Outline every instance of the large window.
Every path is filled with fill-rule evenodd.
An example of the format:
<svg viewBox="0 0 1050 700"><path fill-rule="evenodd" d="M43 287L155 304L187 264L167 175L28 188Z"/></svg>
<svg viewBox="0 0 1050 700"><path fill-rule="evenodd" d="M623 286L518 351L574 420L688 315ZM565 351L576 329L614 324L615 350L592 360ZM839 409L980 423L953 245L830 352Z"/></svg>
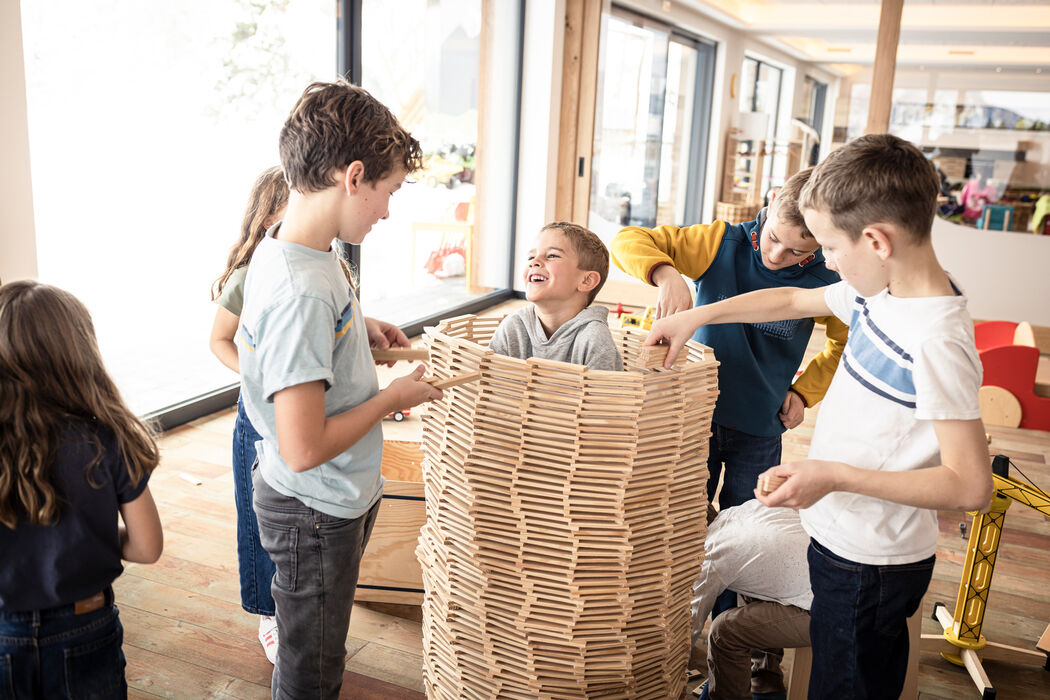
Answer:
<svg viewBox="0 0 1050 700"><path fill-rule="evenodd" d="M236 239L251 183L262 169L278 163L277 135L288 110L309 80L335 78L335 4L330 0L188 0L171 3L120 1L55 0L21 3L39 279L74 292L91 310L105 361L134 410L142 414L156 411L238 381L209 353L207 340L215 310L208 293Z"/></svg>
<svg viewBox="0 0 1050 700"><path fill-rule="evenodd" d="M755 112L767 115L767 130L764 147L767 155L764 161L762 191L766 193L771 186L782 184L785 160L778 152L776 140L783 74L783 70L758 59L746 57L743 62L739 109L743 112Z"/></svg>
<svg viewBox="0 0 1050 700"><path fill-rule="evenodd" d="M216 310L209 293L236 238L251 184L260 171L278 163L278 133L287 113L309 81L336 79L341 49L356 41L365 87L391 108L422 143L427 155L426 170L392 199L390 219L374 227L360 260L364 304L368 314L399 323L440 315L491 290L508 289L520 42L520 3L484 3L480 0L406 0L393 4L376 0L192 0L161 4L126 0L56 0L21 3L39 279L72 291L86 303L93 316L105 361L134 410L141 414L180 415L164 424L192 418L202 396L228 397L238 378L211 355L207 341ZM482 65L494 72L488 97L479 97L486 78ZM499 124L484 137L486 118Z"/></svg>
<svg viewBox="0 0 1050 700"><path fill-rule="evenodd" d="M804 79L801 99L797 107L799 111L797 119L810 128L803 132L802 142L801 167L814 166L819 162L820 141L823 130L827 85L807 75Z"/></svg>
<svg viewBox="0 0 1050 700"><path fill-rule="evenodd" d="M656 22L620 12L602 17L591 185L589 227L608 243L622 226L633 225L652 227L661 224L686 225L700 221L701 195L708 139L714 52L714 45L679 34Z"/></svg>
<svg viewBox="0 0 1050 700"><path fill-rule="evenodd" d="M511 201L514 192L517 71L519 56L517 4L484 2L480 0L400 0L394 13L386 0L364 0L362 7L362 85L392 109L404 126L420 141L425 156L424 169L392 199L389 219L376 225L361 247L361 299L368 313L402 325L423 319L510 287Z"/></svg>

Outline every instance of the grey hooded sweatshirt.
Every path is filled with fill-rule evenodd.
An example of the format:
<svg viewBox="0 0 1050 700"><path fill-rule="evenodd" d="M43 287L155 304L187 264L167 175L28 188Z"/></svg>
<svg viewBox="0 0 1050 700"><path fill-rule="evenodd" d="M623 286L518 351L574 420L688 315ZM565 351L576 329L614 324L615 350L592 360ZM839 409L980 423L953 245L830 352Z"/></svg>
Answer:
<svg viewBox="0 0 1050 700"><path fill-rule="evenodd" d="M608 310L604 307L593 305L586 308L561 326L548 339L535 311L535 306L530 304L505 318L494 333L489 347L499 354L525 359L533 357L589 366L589 369L622 371L622 358L615 344L608 326Z"/></svg>

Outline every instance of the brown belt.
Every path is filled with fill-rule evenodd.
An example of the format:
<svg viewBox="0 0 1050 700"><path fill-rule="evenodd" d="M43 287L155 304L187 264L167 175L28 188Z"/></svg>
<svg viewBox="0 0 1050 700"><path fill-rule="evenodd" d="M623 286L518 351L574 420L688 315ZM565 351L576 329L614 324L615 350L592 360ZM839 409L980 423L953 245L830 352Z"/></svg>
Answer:
<svg viewBox="0 0 1050 700"><path fill-rule="evenodd" d="M106 602L106 597L105 590L85 599L78 601L74 604L74 611L76 615L86 614L97 610L103 607Z"/></svg>

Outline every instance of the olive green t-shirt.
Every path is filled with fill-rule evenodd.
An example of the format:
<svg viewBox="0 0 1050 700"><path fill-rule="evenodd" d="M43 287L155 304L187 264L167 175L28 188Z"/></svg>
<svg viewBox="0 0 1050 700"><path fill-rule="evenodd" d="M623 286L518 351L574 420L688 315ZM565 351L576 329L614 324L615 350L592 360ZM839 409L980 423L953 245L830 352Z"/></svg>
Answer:
<svg viewBox="0 0 1050 700"><path fill-rule="evenodd" d="M244 265L236 269L227 280L220 294L216 300L216 303L232 313L234 315L240 317L243 306L244 296L243 297L245 279L247 272L248 266Z"/></svg>

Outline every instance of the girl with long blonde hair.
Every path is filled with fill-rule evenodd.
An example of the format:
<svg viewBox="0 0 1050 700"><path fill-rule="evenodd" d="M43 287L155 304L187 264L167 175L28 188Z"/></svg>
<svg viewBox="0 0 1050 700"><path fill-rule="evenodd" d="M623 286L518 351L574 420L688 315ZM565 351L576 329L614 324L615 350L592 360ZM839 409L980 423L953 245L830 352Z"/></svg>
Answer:
<svg viewBox="0 0 1050 700"><path fill-rule="evenodd" d="M5 558L0 570L0 659L8 656L14 697L66 697L67 692L97 691L93 697L126 697L121 627L111 585L123 570L121 560L151 564L159 558L163 545L161 522L147 483L160 458L151 430L131 412L105 369L87 308L70 293L32 281L15 281L0 287L0 550Z"/></svg>
<svg viewBox="0 0 1050 700"><path fill-rule="evenodd" d="M251 471L256 455L255 443L261 439L239 403L234 429L232 461L237 519L237 545L242 609L260 616L258 636L268 660L275 661L278 644L275 607L270 588L275 568L268 554L260 542L258 524L253 508L253 495ZM263 171L253 184L242 222L240 234L228 257L226 269L214 285L212 297L218 306L210 339L210 349L222 363L235 372L239 371L238 349L235 341L243 302L243 289L249 262L256 248L266 235L266 231L282 218L289 194L282 169L276 166Z"/></svg>

